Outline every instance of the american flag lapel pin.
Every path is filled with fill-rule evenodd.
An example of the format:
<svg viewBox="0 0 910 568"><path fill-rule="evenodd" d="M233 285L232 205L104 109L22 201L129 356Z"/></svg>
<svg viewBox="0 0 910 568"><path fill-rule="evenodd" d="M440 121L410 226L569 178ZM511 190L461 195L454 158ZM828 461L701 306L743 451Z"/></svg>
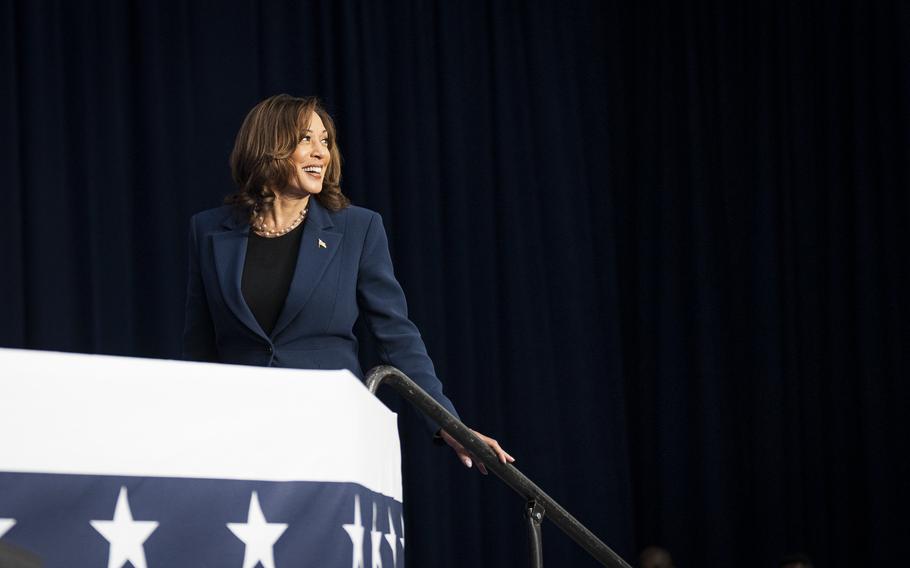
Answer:
<svg viewBox="0 0 910 568"><path fill-rule="evenodd" d="M317 239L318 243L318 247L321 248L327 249L327 246L325 242L321 239Z"/></svg>

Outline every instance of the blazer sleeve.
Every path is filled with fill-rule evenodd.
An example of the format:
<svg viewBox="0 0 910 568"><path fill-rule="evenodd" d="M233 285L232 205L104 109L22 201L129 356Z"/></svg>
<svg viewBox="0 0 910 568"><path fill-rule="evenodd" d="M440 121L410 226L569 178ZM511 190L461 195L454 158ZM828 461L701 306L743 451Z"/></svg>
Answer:
<svg viewBox="0 0 910 568"><path fill-rule="evenodd" d="M357 286L358 303L368 327L376 338L381 358L388 364L399 368L453 415L458 416L453 404L445 395L423 341L416 326L408 317L406 299L402 288L395 278L386 235L381 216L373 213L366 234L360 262ZM432 420L426 419L431 431L436 432L440 428Z"/></svg>
<svg viewBox="0 0 910 568"><path fill-rule="evenodd" d="M214 327L205 293L200 267L198 240L194 215L190 222L188 245L188 280L186 296L185 317L183 336L182 358L188 360L215 362L218 360L214 331Z"/></svg>

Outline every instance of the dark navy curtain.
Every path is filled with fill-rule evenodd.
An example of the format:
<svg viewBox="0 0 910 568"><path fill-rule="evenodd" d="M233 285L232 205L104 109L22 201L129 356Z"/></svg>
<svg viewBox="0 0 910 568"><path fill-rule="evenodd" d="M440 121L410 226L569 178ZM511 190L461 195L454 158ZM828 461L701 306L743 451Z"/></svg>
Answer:
<svg viewBox="0 0 910 568"><path fill-rule="evenodd" d="M279 92L321 96L338 122L346 194L384 216L399 279L447 390L469 425L495 436L518 458L516 465L629 560L648 543L667 546L680 566L772 566L787 551L805 551L821 566L873 565L901 557L910 463L906 453L910 318L910 8L905 2L670 2L226 1L160 2L0 1L0 170L4 178L1 346L169 358L178 357L183 314L187 218L232 191L226 160L242 117L260 99ZM408 553L410 566L521 566L526 562L522 501L497 481L464 470L446 450L429 445L416 417L387 395L402 414ZM545 559L550 566L591 566L595 563L549 525L544 532Z"/></svg>

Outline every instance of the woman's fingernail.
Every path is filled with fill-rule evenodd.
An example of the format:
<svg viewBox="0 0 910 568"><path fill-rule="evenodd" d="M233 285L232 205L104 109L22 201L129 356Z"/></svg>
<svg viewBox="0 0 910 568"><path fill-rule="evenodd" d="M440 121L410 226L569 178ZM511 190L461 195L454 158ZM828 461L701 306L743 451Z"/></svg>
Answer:
<svg viewBox="0 0 910 568"><path fill-rule="evenodd" d="M466 458L464 461L465 466L469 468L473 467L472 466L472 462L470 459Z"/></svg>

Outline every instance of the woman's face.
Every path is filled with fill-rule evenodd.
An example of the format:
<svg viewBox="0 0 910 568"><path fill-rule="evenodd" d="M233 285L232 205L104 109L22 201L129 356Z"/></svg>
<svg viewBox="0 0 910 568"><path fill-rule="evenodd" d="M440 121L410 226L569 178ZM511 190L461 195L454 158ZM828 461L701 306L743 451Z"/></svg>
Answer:
<svg viewBox="0 0 910 568"><path fill-rule="evenodd" d="M328 135L321 117L314 111L311 115L309 124L290 159L295 164L295 174L290 181L290 185L303 190L310 194L317 194L321 192L324 177L330 158Z"/></svg>

